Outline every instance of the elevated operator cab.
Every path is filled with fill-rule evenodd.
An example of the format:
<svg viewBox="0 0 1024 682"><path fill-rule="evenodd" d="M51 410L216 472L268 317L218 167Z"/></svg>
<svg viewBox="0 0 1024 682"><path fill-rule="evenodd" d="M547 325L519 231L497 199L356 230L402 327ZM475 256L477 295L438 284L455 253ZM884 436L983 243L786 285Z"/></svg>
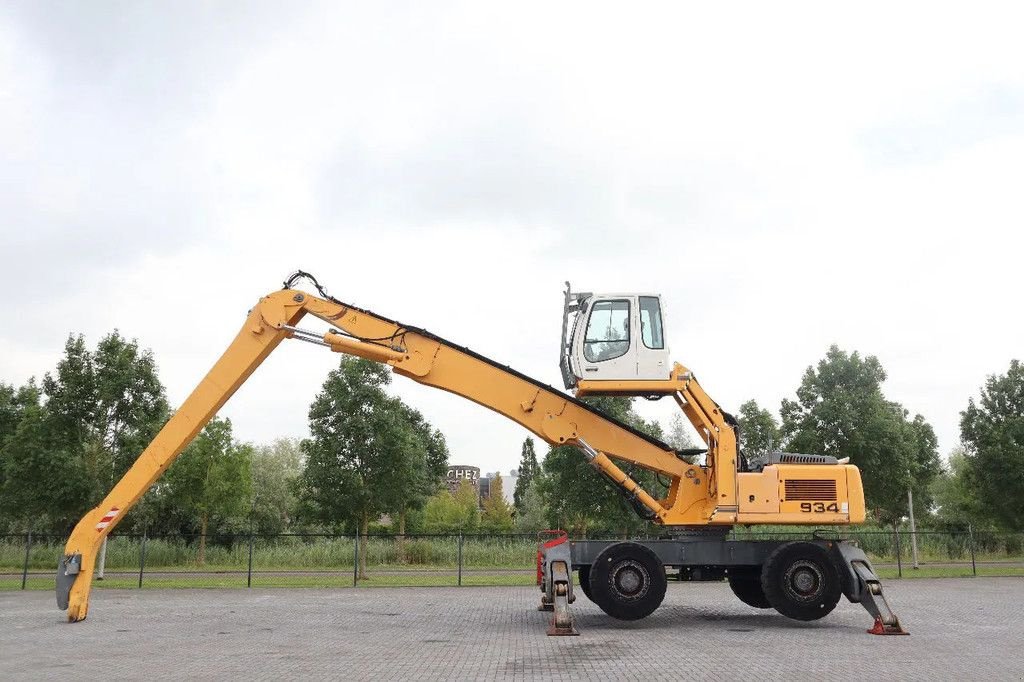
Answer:
<svg viewBox="0 0 1024 682"><path fill-rule="evenodd" d="M668 380L672 366L664 331L664 316L660 295L643 293L613 294L573 293L566 281L561 340L560 367L566 389L574 389L579 381Z"/></svg>

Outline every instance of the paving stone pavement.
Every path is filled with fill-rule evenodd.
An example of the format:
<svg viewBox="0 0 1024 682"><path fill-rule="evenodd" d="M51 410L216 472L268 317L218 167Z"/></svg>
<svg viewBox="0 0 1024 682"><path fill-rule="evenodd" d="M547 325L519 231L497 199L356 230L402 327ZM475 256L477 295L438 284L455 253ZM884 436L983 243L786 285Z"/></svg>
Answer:
<svg viewBox="0 0 1024 682"><path fill-rule="evenodd" d="M540 594L535 588L505 587L339 589L255 589L95 590L87 621L65 624L50 592L0 592L0 680L56 678L79 680L98 678L149 680L167 678L269 680L303 678L407 680L426 679L764 680L769 679L1024 680L1024 578L982 578L890 581L885 585L891 603L912 634L908 637L877 637L864 633L871 621L862 608L843 600L832 615L815 623L799 623L740 604L724 583L670 584L664 605L646 620L626 624L607 617L581 595L573 608L580 637L546 637L547 614L535 610Z"/></svg>

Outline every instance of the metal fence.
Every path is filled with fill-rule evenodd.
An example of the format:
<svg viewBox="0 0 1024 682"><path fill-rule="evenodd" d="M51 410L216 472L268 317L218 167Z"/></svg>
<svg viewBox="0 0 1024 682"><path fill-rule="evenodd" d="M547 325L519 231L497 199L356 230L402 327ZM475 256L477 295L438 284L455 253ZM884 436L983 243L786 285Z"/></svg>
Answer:
<svg viewBox="0 0 1024 682"><path fill-rule="evenodd" d="M207 536L201 561L199 536L155 536L118 534L109 536L98 587L134 588L205 587L312 587L529 585L535 582L536 539L534 535L370 535L359 540L353 535L304 534ZM845 531L840 535L858 543L868 554L883 577L1009 575L1024 575L1024 535L968 531L961 532ZM56 564L66 538L26 533L0 535L0 590L53 589ZM745 539L794 539L811 537L811 530L773 532L736 530L733 536ZM913 545L917 544L918 568L913 568Z"/></svg>

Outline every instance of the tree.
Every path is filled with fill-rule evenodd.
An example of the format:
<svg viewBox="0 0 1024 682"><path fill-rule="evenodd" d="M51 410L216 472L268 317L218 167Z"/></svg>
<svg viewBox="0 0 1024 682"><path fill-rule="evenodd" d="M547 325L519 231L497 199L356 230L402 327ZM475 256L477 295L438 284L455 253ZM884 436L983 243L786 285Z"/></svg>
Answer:
<svg viewBox="0 0 1024 682"><path fill-rule="evenodd" d="M430 533L443 533L474 532L479 526L479 509L477 492L473 484L462 479L454 495L445 488L428 499L424 508L424 531Z"/></svg>
<svg viewBox="0 0 1024 682"><path fill-rule="evenodd" d="M776 451L782 442L778 424L774 417L768 410L760 408L756 401L750 400L741 405L738 419L741 449L748 461L764 461L770 453Z"/></svg>
<svg viewBox="0 0 1024 682"><path fill-rule="evenodd" d="M932 495L936 507L934 516L941 527L957 530L962 530L969 523L974 523L976 528L978 523L986 521L990 518L985 509L986 505L978 497L976 483L972 480L971 463L962 444L951 452L948 459L948 465L932 483Z"/></svg>
<svg viewBox="0 0 1024 682"><path fill-rule="evenodd" d="M257 447L253 450L252 461L252 490L251 521L256 532L263 534L278 534L288 529L295 518L297 502L294 490L296 481L302 470L301 449L297 440L288 438L278 438L272 444Z"/></svg>
<svg viewBox="0 0 1024 682"><path fill-rule="evenodd" d="M197 562L204 565L207 534L210 521L221 521L244 515L251 500L251 466L253 455L253 447L233 440L230 420L215 417L171 465L165 477L168 499L180 509L190 510L198 517L200 539Z"/></svg>
<svg viewBox="0 0 1024 682"><path fill-rule="evenodd" d="M1024 366L1017 360L1012 360L1006 375L988 376L977 403L971 398L965 411L961 413L961 437L964 445L967 464L966 476L975 491L976 499L985 501L979 507L989 519L1007 530L1018 531L1024 529Z"/></svg>
<svg viewBox="0 0 1024 682"><path fill-rule="evenodd" d="M682 451L695 448L695 444L691 435L691 427L684 419L681 413L676 412L670 421L666 439L666 443L674 449L678 451Z"/></svg>
<svg viewBox="0 0 1024 682"><path fill-rule="evenodd" d="M5 451L5 446L14 436L28 409L39 409L40 394L32 380L26 386L18 388L0 381L0 512L8 523L0 522L0 530L4 529L16 513L20 512L21 507L12 502L13 491L5 491L6 470L14 466L13 453ZM26 484L19 481L17 485L24 491ZM12 478L12 487L17 479ZM34 491L35 487L29 488L29 492Z"/></svg>
<svg viewBox="0 0 1024 682"><path fill-rule="evenodd" d="M442 490L427 499L424 507L423 530L427 533L450 533L459 529L463 518L451 492L447 490Z"/></svg>
<svg viewBox="0 0 1024 682"><path fill-rule="evenodd" d="M480 527L479 494L477 489L469 480L461 480L453 496L454 501L459 513L460 524L458 529L463 532L474 532Z"/></svg>
<svg viewBox="0 0 1024 682"><path fill-rule="evenodd" d="M513 497L513 503L517 514L525 513L525 498L526 492L540 469L536 455L533 437L527 437L522 444L521 457L516 484Z"/></svg>
<svg viewBox="0 0 1024 682"><path fill-rule="evenodd" d="M499 473L490 479L489 494L483 505L483 511L481 517L481 528L487 532L507 532L513 528L512 508L508 503L504 496L502 479Z"/></svg>
<svg viewBox="0 0 1024 682"><path fill-rule="evenodd" d="M40 399L40 392L31 379L25 386L18 388L0 381L0 447L14 434L27 409L39 405Z"/></svg>
<svg viewBox="0 0 1024 682"><path fill-rule="evenodd" d="M864 472L863 482L868 506L882 523L896 523L905 513L908 487L913 490L916 505L926 510L930 500L930 484L940 470L936 439L933 431L920 415L908 421L908 412L899 404L885 399L880 387L886 376L878 359L873 356L862 357L856 352L849 354L833 345L815 368L808 367L798 388L796 401L783 400L781 432L789 451L830 455L840 458L847 457Z"/></svg>
<svg viewBox="0 0 1024 682"><path fill-rule="evenodd" d="M523 511L517 514L515 518L515 527L517 532L524 533L535 532L547 528L548 509L540 489L541 483L539 475L532 480L523 497Z"/></svg>
<svg viewBox="0 0 1024 682"><path fill-rule="evenodd" d="M399 523L398 532L400 539L400 556L402 556L402 543L406 530L407 515L411 511L422 509L429 497L438 491L444 479L447 470L449 454L444 436L441 432L436 430L425 420L420 412L398 401L409 428L403 445L406 449L404 466L396 472L393 484L396 489L396 507L390 511L397 514Z"/></svg>
<svg viewBox="0 0 1024 682"><path fill-rule="evenodd" d="M82 336L69 337L55 375L45 375L42 392L32 381L20 389L0 384L0 509L8 511L8 518L25 515L32 527L61 533L104 496L122 472L111 469L115 461L123 461L123 470L136 458L166 416L166 405L149 352L140 353L133 341L130 345L114 333L104 338L96 354L89 351ZM119 363L110 358L119 353L131 360Z"/></svg>
<svg viewBox="0 0 1024 682"><path fill-rule="evenodd" d="M677 411L673 416L669 424L668 434L665 442L674 449L681 454L683 460L691 464L697 463L698 459L706 450L695 446L691 433L692 426Z"/></svg>
<svg viewBox="0 0 1024 682"><path fill-rule="evenodd" d="M407 500L407 492L400 483L404 473L421 465L414 442L417 434L408 421L408 414L400 401L387 395L383 388L390 382L390 372L380 364L359 358L343 357L338 369L331 372L310 408L309 419L311 438L303 441L301 446L307 465L298 480L299 507L307 518L331 527L353 526L358 529L361 543L359 577L365 578L366 537L370 522L382 514L402 508Z"/></svg>
<svg viewBox="0 0 1024 682"><path fill-rule="evenodd" d="M0 513L22 528L52 530L63 532L78 519L87 502L90 490L88 474L73 443L69 444L55 428L44 407L36 402L30 402L19 407L20 417L14 430L5 437L0 454Z"/></svg>
<svg viewBox="0 0 1024 682"><path fill-rule="evenodd" d="M128 469L166 421L168 408L151 350L140 350L136 341L126 341L116 330L101 339L94 353L88 350L83 336L69 336L62 359L58 363L55 374L46 373L42 383L48 427L63 443L62 450L67 456L80 459L89 487L84 500L66 501L68 508L63 511L77 517L99 502Z"/></svg>

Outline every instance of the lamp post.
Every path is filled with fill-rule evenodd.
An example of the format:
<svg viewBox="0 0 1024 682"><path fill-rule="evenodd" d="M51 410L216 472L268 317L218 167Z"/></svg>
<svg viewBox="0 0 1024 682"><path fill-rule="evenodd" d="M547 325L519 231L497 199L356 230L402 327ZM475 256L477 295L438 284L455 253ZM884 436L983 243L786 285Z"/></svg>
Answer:
<svg viewBox="0 0 1024 682"><path fill-rule="evenodd" d="M908 485L908 501L912 554L912 566L915 570L919 568L917 543L916 538L916 527L915 523L913 501L912 490Z"/></svg>

